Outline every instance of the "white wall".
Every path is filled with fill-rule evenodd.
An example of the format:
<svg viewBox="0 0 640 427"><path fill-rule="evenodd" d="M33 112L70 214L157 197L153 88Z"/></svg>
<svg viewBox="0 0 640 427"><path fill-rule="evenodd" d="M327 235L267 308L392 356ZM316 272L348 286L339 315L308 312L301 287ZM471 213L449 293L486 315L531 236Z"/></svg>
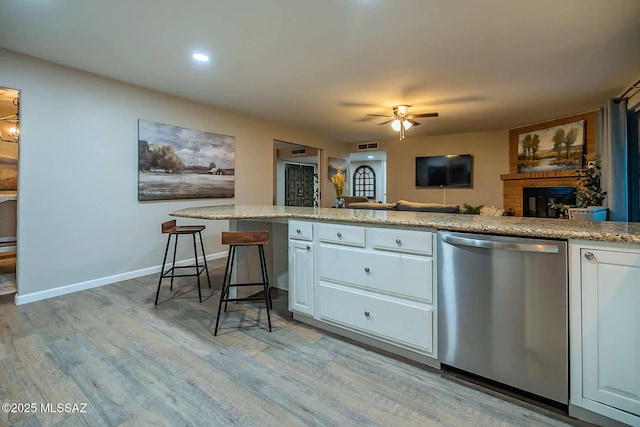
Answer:
<svg viewBox="0 0 640 427"><path fill-rule="evenodd" d="M231 113L200 104L71 69L0 49L0 85L21 90L21 127L18 217L18 303L25 302L157 271L163 254L166 236L160 233L160 223L169 219L168 212L186 207L234 203L243 204L273 204L273 140L302 141L325 150L328 155L340 155L349 150L343 144L285 125ZM137 118L234 136L236 143L236 199L218 199L141 203L137 201ZM219 234L229 226L226 222L204 221L207 226L205 244L208 254L218 254L225 250L219 243ZM204 223L196 220L179 219L179 223ZM189 251L182 251L180 258L190 257Z"/></svg>
<svg viewBox="0 0 640 427"><path fill-rule="evenodd" d="M392 202L403 199L411 201L440 203L481 205L502 207L503 203L503 187L500 175L509 172L509 139L507 130L433 136L426 137L406 138L402 141L395 140L383 141L380 148L387 152L387 201ZM419 156L448 155L446 154L473 154L473 188L428 189L415 187L415 158Z"/></svg>

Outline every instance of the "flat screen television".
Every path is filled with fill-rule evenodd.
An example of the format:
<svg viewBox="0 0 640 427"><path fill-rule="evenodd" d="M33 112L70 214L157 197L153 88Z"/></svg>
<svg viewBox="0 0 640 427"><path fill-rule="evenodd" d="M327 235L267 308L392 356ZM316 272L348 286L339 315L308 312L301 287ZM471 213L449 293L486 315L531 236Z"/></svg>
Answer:
<svg viewBox="0 0 640 427"><path fill-rule="evenodd" d="M416 157L415 177L416 187L472 187L473 166L472 155L468 154L460 155L448 155L436 156Z"/></svg>

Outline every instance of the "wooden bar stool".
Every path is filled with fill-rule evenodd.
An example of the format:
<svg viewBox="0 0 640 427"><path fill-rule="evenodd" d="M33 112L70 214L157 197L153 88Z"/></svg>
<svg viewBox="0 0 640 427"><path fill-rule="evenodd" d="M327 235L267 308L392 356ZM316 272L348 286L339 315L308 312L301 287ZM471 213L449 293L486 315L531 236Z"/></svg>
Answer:
<svg viewBox="0 0 640 427"><path fill-rule="evenodd" d="M206 259L206 255L202 239L201 231L205 229L204 225L188 226L176 226L176 219L162 223L162 234L168 234L168 238L163 260L155 301L155 305L157 305L161 285L163 278L171 278L170 289L173 290L173 281L174 277L182 277L197 276L199 302L202 302L201 292L200 275L205 271L210 289L211 285ZM195 261L195 265L179 266L175 265L178 240L179 235L192 235L193 239L193 245ZM172 235L175 235L175 240L173 254L172 267L165 271L165 266ZM203 265L198 264L198 257L196 241L196 233L200 239L200 245L203 257ZM183 269L188 268L195 269L195 272L190 274L176 274L176 269Z"/></svg>
<svg viewBox="0 0 640 427"><path fill-rule="evenodd" d="M225 304L224 311L226 312L228 302L249 301L255 301L264 300L266 305L269 330L271 333L270 305L272 309L272 302L270 292L266 262L264 251L264 245L269 243L269 231L235 231L235 232L222 232L222 245L230 245L225 270L214 335L217 335L221 311L223 301ZM260 262L262 282L250 283L231 283L231 279L236 250L237 246L253 246L258 247ZM243 287L245 286L262 286L263 290L264 296L256 296L229 298L230 287Z"/></svg>

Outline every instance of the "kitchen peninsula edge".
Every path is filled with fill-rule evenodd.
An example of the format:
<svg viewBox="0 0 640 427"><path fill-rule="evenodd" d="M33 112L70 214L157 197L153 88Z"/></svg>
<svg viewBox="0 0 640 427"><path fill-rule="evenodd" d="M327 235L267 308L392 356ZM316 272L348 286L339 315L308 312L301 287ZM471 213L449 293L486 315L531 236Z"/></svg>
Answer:
<svg viewBox="0 0 640 427"><path fill-rule="evenodd" d="M294 207L259 205L222 205L187 208L170 212L169 216L214 220L258 220L293 219L313 221L347 223L369 225L425 228L430 229L541 238L587 240L640 244L640 223L611 222L607 221L578 221L574 220L501 216L499 217L462 214L347 209Z"/></svg>

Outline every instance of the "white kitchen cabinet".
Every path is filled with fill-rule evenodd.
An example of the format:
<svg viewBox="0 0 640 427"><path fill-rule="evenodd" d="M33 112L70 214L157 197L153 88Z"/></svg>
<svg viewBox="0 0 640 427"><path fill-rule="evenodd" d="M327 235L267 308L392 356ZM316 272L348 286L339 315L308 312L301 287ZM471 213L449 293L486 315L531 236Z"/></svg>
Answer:
<svg viewBox="0 0 640 427"><path fill-rule="evenodd" d="M311 241L312 237L312 224L296 221L291 221L289 225L289 242L288 246L289 268L289 310L311 316L314 314L314 243Z"/></svg>
<svg viewBox="0 0 640 427"><path fill-rule="evenodd" d="M433 233L429 231L371 227L337 224L315 223L314 230L317 235L316 255L315 310L317 320L355 332L412 352L435 359L436 355L434 263Z"/></svg>
<svg viewBox="0 0 640 427"><path fill-rule="evenodd" d="M591 242L571 242L571 289L570 293L571 333L571 405L632 425L640 425L640 249L635 245L611 244Z"/></svg>

